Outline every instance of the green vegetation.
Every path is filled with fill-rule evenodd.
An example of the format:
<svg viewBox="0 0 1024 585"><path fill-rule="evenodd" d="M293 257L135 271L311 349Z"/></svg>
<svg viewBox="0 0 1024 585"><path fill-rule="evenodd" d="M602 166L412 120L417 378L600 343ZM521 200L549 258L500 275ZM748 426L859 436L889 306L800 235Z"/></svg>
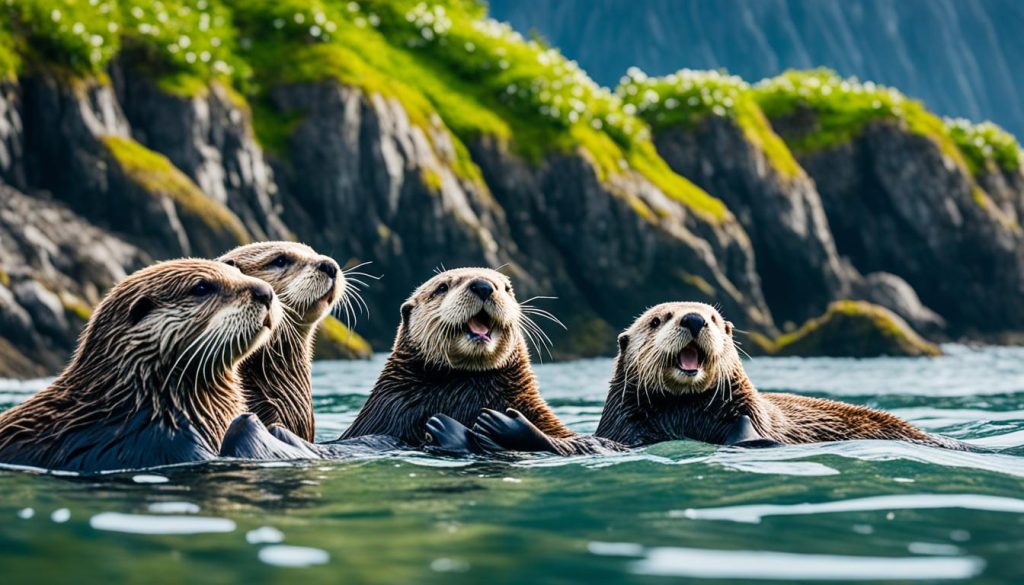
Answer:
<svg viewBox="0 0 1024 585"><path fill-rule="evenodd" d="M372 354L372 348L368 342L339 321L332 317L328 317L323 323L317 335L315 347L315 359L336 359L369 358Z"/></svg>
<svg viewBox="0 0 1024 585"><path fill-rule="evenodd" d="M129 179L148 193L155 195L161 194L169 196L181 212L201 220L213 230L229 234L239 242L245 242L249 239L246 231L240 220L222 205L205 196L197 186L165 157L144 147L133 140L116 136L103 137L103 143L114 160Z"/></svg>
<svg viewBox="0 0 1024 585"><path fill-rule="evenodd" d="M811 152L848 142L860 133L867 122L886 119L902 122L912 132L932 139L944 153L962 166L967 165L942 120L924 108L923 103L908 98L897 90L869 82L862 83L855 78L843 79L831 70L819 69L810 71L789 71L777 77L761 81L754 86L756 99L767 116L774 119L793 113L799 108L812 109L816 115L816 129L801 136L786 136L787 142L796 152Z"/></svg>
<svg viewBox="0 0 1024 585"><path fill-rule="evenodd" d="M83 322L87 322L91 317L92 313L92 309L89 305L79 298L67 292L62 292L60 295L61 302L66 312Z"/></svg>
<svg viewBox="0 0 1024 585"><path fill-rule="evenodd" d="M772 355L853 357L898 356L936 356L942 353L939 347L923 339L900 318L887 309L867 302L846 300L833 302L822 316L810 320L795 331L781 336L772 343L762 338L754 340L756 344L765 347Z"/></svg>
<svg viewBox="0 0 1024 585"><path fill-rule="evenodd" d="M747 139L762 150L777 170L787 178L802 173L799 166L786 144L774 131L758 104L748 83L740 78L715 71L696 71L685 69L664 77L651 78L635 67L629 69L616 89L616 94L624 101L626 112L640 115L657 130L672 127L691 128L709 116L714 116L732 119L742 130Z"/></svg>
<svg viewBox="0 0 1024 585"><path fill-rule="evenodd" d="M1019 144L1013 136L992 122L985 122L976 124L961 118L946 118L944 122L949 130L951 137L963 154L972 173L976 176L998 169L1008 172L1020 170L1024 157Z"/></svg>
<svg viewBox="0 0 1024 585"><path fill-rule="evenodd" d="M241 90L253 103L257 137L271 150L280 152L303 113L276 111L265 97L268 89L279 84L333 80L400 102L414 124L424 129L430 139L449 128L454 145L453 170L466 179L483 181L478 168L470 159L465 142L481 136L494 136L533 162L551 152L585 150L604 180L633 168L706 219L720 221L725 215L725 206L667 168L652 147L648 123L629 112L619 96L597 85L573 62L537 40L527 40L507 26L487 18L484 5L474 0L413 1L409 0L1 0L6 26L0 25L0 67L11 71L23 66L57 66L79 76L102 76L110 60L119 54L151 73L165 91L183 96L204 92L210 79L220 79Z"/></svg>

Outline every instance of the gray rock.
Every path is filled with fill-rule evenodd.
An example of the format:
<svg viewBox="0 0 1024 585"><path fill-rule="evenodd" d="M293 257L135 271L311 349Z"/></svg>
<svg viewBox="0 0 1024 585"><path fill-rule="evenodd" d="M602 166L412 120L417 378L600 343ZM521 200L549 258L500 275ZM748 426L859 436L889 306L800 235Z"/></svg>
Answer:
<svg viewBox="0 0 1024 585"><path fill-rule="evenodd" d="M482 182L455 173L453 140L438 118L427 131L411 123L405 110L396 102L333 82L276 87L270 92L273 103L282 114L303 116L290 138L287 161L276 161L275 173L284 194L286 223L318 249L334 256L340 262L374 260L373 269L386 275L366 297L375 318L359 329L375 344L386 345L392 335L397 308L415 285L427 279L435 268L474 265L497 267L513 261L516 254L503 211Z"/></svg>
<svg viewBox="0 0 1024 585"><path fill-rule="evenodd" d="M877 272L866 275L852 286L851 298L866 301L887 308L908 322L914 330L931 339L942 337L947 327L947 323L941 316L922 304L916 292L905 280L891 273Z"/></svg>
<svg viewBox="0 0 1024 585"><path fill-rule="evenodd" d="M727 204L749 235L767 301L776 319L800 322L822 313L831 301L842 297L855 275L844 268L837 253L822 204L813 182L801 171L789 178L775 168L763 150L752 143L734 120L710 115L691 128L673 127L657 132L654 140L659 152L672 168Z"/></svg>
<svg viewBox="0 0 1024 585"><path fill-rule="evenodd" d="M799 157L802 165L816 181L839 252L863 272L888 272L902 277L919 294L922 301L946 320L951 334L956 336L1010 331L1024 329L1024 233L1014 219L1024 191L1002 190L993 197L980 190L968 172L946 156L932 139L913 133L893 122L878 121L869 123L852 142ZM786 137L813 130L814 116L803 111L786 119L772 121Z"/></svg>
<svg viewBox="0 0 1024 585"><path fill-rule="evenodd" d="M134 137L147 147L163 154L177 167L190 177L207 196L231 209L243 222L255 239L288 239L292 235L281 219L282 208L271 166L265 161L262 150L254 138L249 108L219 82L214 82L201 94L187 98L162 92L145 74L130 70L124 72L118 66L114 80Z"/></svg>
<svg viewBox="0 0 1024 585"><path fill-rule="evenodd" d="M74 313L80 306L82 311L98 303L107 290L128 273L152 261L151 257L135 247L98 229L62 205L39 196L28 196L0 183L0 342L0 352L12 357L9 370L0 369L0 375L40 375L59 371L73 348L80 328L84 323ZM14 369L15 361L22 366Z"/></svg>

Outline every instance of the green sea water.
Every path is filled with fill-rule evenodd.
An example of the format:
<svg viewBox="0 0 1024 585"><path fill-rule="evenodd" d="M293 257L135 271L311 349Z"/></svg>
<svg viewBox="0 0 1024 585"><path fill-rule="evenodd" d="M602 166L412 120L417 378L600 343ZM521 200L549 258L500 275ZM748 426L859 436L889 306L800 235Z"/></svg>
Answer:
<svg viewBox="0 0 1024 585"><path fill-rule="evenodd" d="M929 430L1003 450L992 454L957 453L899 443L868 441L743 451L689 442L666 443L623 455L564 459L540 456L514 463L446 459L411 453L355 461L248 464L223 462L86 478L0 469L0 583L484 583L490 585L510 583L841 582L1024 583L1024 392L1024 348L973 348L950 346L942 359L755 359L745 367L760 390L799 392L887 409ZM560 416L581 433L595 430L612 361L600 359L537 366L544 394ZM316 363L314 381L319 436L332 439L351 422L382 365L384 355L367 362ZM0 381L0 408L9 408L46 385L44 381Z"/></svg>

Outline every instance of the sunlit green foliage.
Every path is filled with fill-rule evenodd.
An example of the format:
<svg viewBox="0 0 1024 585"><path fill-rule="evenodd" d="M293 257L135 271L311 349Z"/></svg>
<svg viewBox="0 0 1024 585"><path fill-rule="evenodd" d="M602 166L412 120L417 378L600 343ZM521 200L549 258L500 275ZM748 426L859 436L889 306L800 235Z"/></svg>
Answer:
<svg viewBox="0 0 1024 585"><path fill-rule="evenodd" d="M615 91L624 102L624 108L627 113L640 115L656 129L678 126L689 128L709 116L726 117L735 120L748 140L762 149L775 168L785 176L790 177L800 173L800 168L786 144L776 134L755 100L748 83L738 77L714 71L696 71L685 69L663 77L649 77L637 68L630 68Z"/></svg>
<svg viewBox="0 0 1024 585"><path fill-rule="evenodd" d="M1013 136L991 121L976 124L961 118L954 119L946 118L945 122L952 138L964 155L972 172L976 175L990 170L990 164L994 164L1000 169L1011 172L1020 169L1024 158L1019 144Z"/></svg>

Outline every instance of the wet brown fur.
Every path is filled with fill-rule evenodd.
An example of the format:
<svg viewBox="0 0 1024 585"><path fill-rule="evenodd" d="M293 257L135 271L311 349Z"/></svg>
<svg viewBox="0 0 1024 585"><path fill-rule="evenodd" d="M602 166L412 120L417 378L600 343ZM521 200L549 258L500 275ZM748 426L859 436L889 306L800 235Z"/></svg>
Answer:
<svg viewBox="0 0 1024 585"><path fill-rule="evenodd" d="M333 259L320 255L307 245L284 241L255 243L235 248L218 259L234 265L244 274L264 280L273 287L284 309L284 319L268 342L240 363L239 373L248 411L256 414L265 426L280 424L306 441L313 441L315 429L312 395L311 370L315 337L318 328L336 302L344 301L346 286L344 274ZM317 268L322 262L334 267L336 276L332 278ZM282 258L287 261L286 266L275 265Z"/></svg>
<svg viewBox="0 0 1024 585"><path fill-rule="evenodd" d="M281 310L254 303L252 293L257 289L271 295L267 285L223 264L204 260L179 260L156 264L132 274L113 288L99 305L82 333L70 364L52 384L23 403L0 415L0 462L81 471L145 467L214 457L230 421L242 411L242 396L233 369L238 360L271 335L266 325L276 326ZM217 292L207 297L195 296L191 291L199 279L215 284Z"/></svg>
<svg viewBox="0 0 1024 585"><path fill-rule="evenodd" d="M467 268L442 272L419 287L402 307L400 321L393 350L366 403L342 439L374 434L394 436L416 446L424 445L426 420L442 412L470 428L483 408L501 410L515 408L551 437L567 437L574 434L560 422L540 395L522 330L524 318L507 277L493 270ZM494 304L489 308L501 332L491 351L471 349L461 338L460 319L476 312L478 303L467 290L468 283L477 278L486 279L495 286ZM448 287L447 292L439 292L441 284Z"/></svg>
<svg viewBox="0 0 1024 585"><path fill-rule="evenodd" d="M712 307L699 303L667 303L648 310L620 338L620 348L602 417L595 435L632 446L644 445L673 439L692 439L723 445L730 430L742 415L749 416L755 429L762 437L789 444L866 439L900 440L953 449L969 448L959 441L929 434L890 414L862 406L784 393L759 393L745 374L732 337L732 326ZM688 330L680 326L680 318L691 311L700 313L708 324L695 339L706 355L701 376L690 383L673 372L679 351L693 339Z"/></svg>

